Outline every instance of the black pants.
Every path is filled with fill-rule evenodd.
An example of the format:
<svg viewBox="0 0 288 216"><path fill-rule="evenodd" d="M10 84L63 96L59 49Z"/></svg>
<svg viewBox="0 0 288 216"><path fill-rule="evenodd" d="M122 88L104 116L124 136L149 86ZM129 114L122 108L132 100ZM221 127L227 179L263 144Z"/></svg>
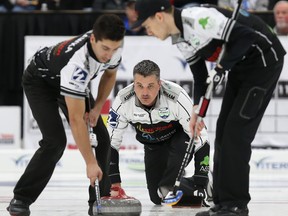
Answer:
<svg viewBox="0 0 288 216"><path fill-rule="evenodd" d="M189 136L182 130L177 131L171 139L164 142L160 144L150 145L144 145L145 157L144 155L145 170L147 186L149 192L150 200L155 204L161 204L161 200L158 195L157 191L160 186L173 187L185 154L187 147L185 141L189 141ZM207 184L207 167L205 168L202 166L207 166L201 164L205 157L209 156L210 147L209 143L205 143L205 145L195 153L195 168L194 177L199 177L198 183L206 182L202 184ZM194 152L193 152L189 161L191 160Z"/></svg>
<svg viewBox="0 0 288 216"><path fill-rule="evenodd" d="M254 138L262 118L272 96L282 69L283 59L272 66L265 67L246 67L244 70L237 67L230 71L229 74L221 109L217 123L215 145L213 179L214 187L214 196L213 194L214 203L227 206L235 206L242 207L247 206L250 200L249 187L249 174L250 170L249 163L251 155L251 144Z"/></svg>
<svg viewBox="0 0 288 216"><path fill-rule="evenodd" d="M17 183L14 189L14 198L22 200L30 204L34 202L45 188L51 177L57 163L61 157L66 147L66 136L62 121L59 112L59 106L69 122L67 108L64 99L64 97L59 94L59 88L53 88L49 83L50 81L35 75L35 71L25 71L23 78L23 87L32 112L42 134L42 139L39 143L40 146L31 159L24 173ZM110 157L110 141L108 132L100 116L95 128L93 129L97 136L98 142L98 146L96 150L97 158L99 165L103 172L103 179L100 183L100 189L103 194L109 194L110 186L110 182L108 172ZM92 107L94 103L93 98L90 96ZM53 82L57 82L55 79Z"/></svg>

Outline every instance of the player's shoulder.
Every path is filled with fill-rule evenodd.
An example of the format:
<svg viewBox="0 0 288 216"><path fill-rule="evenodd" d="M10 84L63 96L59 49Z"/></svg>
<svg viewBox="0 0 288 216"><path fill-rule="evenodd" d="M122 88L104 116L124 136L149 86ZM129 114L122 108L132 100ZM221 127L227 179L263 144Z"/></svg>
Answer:
<svg viewBox="0 0 288 216"><path fill-rule="evenodd" d="M210 15L211 13L213 14L217 9L213 7L199 6L194 6L192 7L188 7L183 9L181 14L182 18L182 19L187 20L192 20L194 23L200 17L206 17Z"/></svg>
<svg viewBox="0 0 288 216"><path fill-rule="evenodd" d="M188 17L187 18L191 17L192 18L198 16L201 12L206 11L207 11L207 8L206 7L198 6L191 6L193 7L188 7L183 9L181 14L183 18L184 17Z"/></svg>
<svg viewBox="0 0 288 216"><path fill-rule="evenodd" d="M180 95L184 90L181 86L173 82L166 80L161 80L161 91L164 96L171 100L176 102L178 99Z"/></svg>
<svg viewBox="0 0 288 216"><path fill-rule="evenodd" d="M135 97L134 84L132 83L130 84L124 88L119 91L117 95L117 97L122 101L120 102L124 103L130 100Z"/></svg>
<svg viewBox="0 0 288 216"><path fill-rule="evenodd" d="M81 47L86 46L86 44L90 39L90 38L92 32L90 31L88 31L80 35L74 37L68 40L63 42L61 46L60 44L60 49L62 46L66 46L65 53L74 52L81 48Z"/></svg>

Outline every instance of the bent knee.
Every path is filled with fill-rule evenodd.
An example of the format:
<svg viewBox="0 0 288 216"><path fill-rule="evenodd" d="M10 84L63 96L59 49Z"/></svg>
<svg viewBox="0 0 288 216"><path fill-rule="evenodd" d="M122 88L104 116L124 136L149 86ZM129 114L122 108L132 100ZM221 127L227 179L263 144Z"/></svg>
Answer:
<svg viewBox="0 0 288 216"><path fill-rule="evenodd" d="M58 153L62 154L66 147L67 139L65 134L63 135L57 136L50 138L48 138L44 137L39 143L40 146L43 150L48 151L52 151L57 154Z"/></svg>

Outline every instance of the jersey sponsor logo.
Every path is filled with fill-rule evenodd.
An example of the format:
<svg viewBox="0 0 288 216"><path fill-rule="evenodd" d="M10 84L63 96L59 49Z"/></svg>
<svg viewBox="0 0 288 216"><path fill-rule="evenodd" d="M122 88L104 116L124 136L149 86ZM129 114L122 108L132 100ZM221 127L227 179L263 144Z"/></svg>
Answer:
<svg viewBox="0 0 288 216"><path fill-rule="evenodd" d="M169 108L167 107L163 107L165 108L160 108L158 112L160 117L164 119L167 119L169 117L170 113Z"/></svg>
<svg viewBox="0 0 288 216"><path fill-rule="evenodd" d="M200 171L201 172L208 173L209 171L209 166L201 166Z"/></svg>
<svg viewBox="0 0 288 216"><path fill-rule="evenodd" d="M88 76L88 73L82 69L77 67L73 73L72 78L72 80L76 82L81 84L85 84L85 82Z"/></svg>
<svg viewBox="0 0 288 216"><path fill-rule="evenodd" d="M198 21L199 25L200 24L204 30L211 29L215 26L215 20L210 17L206 17L204 18L200 18Z"/></svg>
<svg viewBox="0 0 288 216"><path fill-rule="evenodd" d="M150 141L154 141L156 139L149 134L144 133L143 132L142 137Z"/></svg>
<svg viewBox="0 0 288 216"><path fill-rule="evenodd" d="M120 116L116 111L111 108L109 112L108 120L107 120L109 125L113 128L117 128L118 124L119 124L118 119L119 121Z"/></svg>
<svg viewBox="0 0 288 216"><path fill-rule="evenodd" d="M163 91L163 94L169 98L173 100L175 99L175 95L171 94L166 91Z"/></svg>
<svg viewBox="0 0 288 216"><path fill-rule="evenodd" d="M196 35L192 35L188 40L190 44L194 47L198 47L200 44L200 39L196 37L194 36Z"/></svg>
<svg viewBox="0 0 288 216"><path fill-rule="evenodd" d="M184 18L183 23L186 24L192 28L194 28L194 24L195 20L193 19L185 19Z"/></svg>
<svg viewBox="0 0 288 216"><path fill-rule="evenodd" d="M196 53L197 49L196 51L195 47L191 46L192 44L191 45L190 41L186 41L186 42L179 43L177 44L177 48L182 52L185 57L186 58L190 58L190 54L189 54L190 52L195 53Z"/></svg>
<svg viewBox="0 0 288 216"><path fill-rule="evenodd" d="M205 156L203 160L203 161L200 162L200 165L204 165L208 166L209 164L209 159L210 161L209 156Z"/></svg>
<svg viewBox="0 0 288 216"><path fill-rule="evenodd" d="M143 132L141 136L150 142L160 142L170 139L173 135L174 134L176 133L176 129L173 130L168 133L166 133L162 135L158 134L157 136L154 136L154 134L144 133Z"/></svg>
<svg viewBox="0 0 288 216"><path fill-rule="evenodd" d="M173 128L173 124L171 123L169 123L169 124L161 126L154 125L156 126L151 125L145 126L140 124L136 126L136 130L140 131L141 133L152 134L158 132L162 132L167 130L171 130ZM146 128L147 127L149 128Z"/></svg>
<svg viewBox="0 0 288 216"><path fill-rule="evenodd" d="M200 25L201 25L203 29L206 29L206 25L207 27L209 17L204 18L199 19L199 21L198 21Z"/></svg>
<svg viewBox="0 0 288 216"><path fill-rule="evenodd" d="M129 95L124 96L124 101L126 101L131 98L131 97L135 95L135 92L133 91L128 94Z"/></svg>
<svg viewBox="0 0 288 216"><path fill-rule="evenodd" d="M142 118L146 116L146 113L134 113L133 116Z"/></svg>

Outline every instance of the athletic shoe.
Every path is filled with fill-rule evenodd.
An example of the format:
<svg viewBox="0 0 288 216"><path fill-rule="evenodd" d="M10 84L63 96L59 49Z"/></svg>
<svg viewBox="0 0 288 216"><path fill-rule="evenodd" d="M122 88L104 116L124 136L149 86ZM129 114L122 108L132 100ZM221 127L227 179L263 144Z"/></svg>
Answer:
<svg viewBox="0 0 288 216"><path fill-rule="evenodd" d="M215 216L247 216L249 215L249 211L247 207L243 208L235 207L222 207L221 209L214 214L212 215Z"/></svg>
<svg viewBox="0 0 288 216"><path fill-rule="evenodd" d="M7 211L9 212L11 216L29 216L30 214L29 204L26 203L20 200L12 199L8 207L7 206Z"/></svg>
<svg viewBox="0 0 288 216"><path fill-rule="evenodd" d="M196 216L247 216L249 215L249 211L247 207L243 208L233 207L220 207L219 205L215 205L215 206L211 208L207 211L200 212L195 215Z"/></svg>
<svg viewBox="0 0 288 216"><path fill-rule="evenodd" d="M91 216L93 216L93 203L89 203L88 215Z"/></svg>

